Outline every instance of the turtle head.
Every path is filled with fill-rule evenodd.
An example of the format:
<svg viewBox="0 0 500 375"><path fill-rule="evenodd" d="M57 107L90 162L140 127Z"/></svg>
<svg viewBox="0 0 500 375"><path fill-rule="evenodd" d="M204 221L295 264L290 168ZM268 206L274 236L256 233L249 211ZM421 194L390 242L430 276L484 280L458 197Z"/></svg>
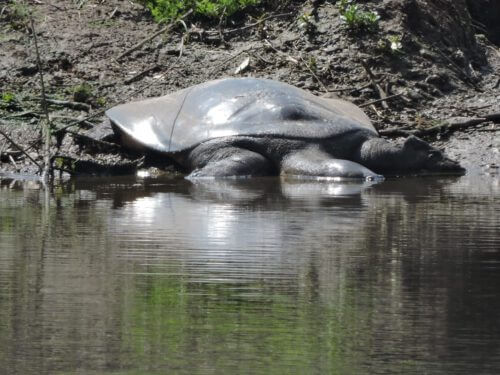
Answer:
<svg viewBox="0 0 500 375"><path fill-rule="evenodd" d="M445 156L441 151L415 136L411 136L398 145L381 138L372 138L368 140L362 145L359 158L361 163L374 171L378 173L407 173L411 172L450 173L461 173L465 170L458 163Z"/></svg>
<svg viewBox="0 0 500 375"><path fill-rule="evenodd" d="M458 162L450 159L441 151L416 136L410 136L403 142L402 151L403 163L406 159L407 167L408 169L432 172L454 172L459 173L465 171Z"/></svg>

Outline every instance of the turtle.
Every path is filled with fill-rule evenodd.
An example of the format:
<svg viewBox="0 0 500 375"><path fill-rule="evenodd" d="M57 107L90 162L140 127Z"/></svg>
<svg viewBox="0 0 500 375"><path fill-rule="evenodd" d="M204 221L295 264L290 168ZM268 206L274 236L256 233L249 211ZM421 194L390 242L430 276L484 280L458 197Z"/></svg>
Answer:
<svg viewBox="0 0 500 375"><path fill-rule="evenodd" d="M300 88L276 80L247 77L219 79L198 84L164 96L118 105L106 111L119 142L127 148L143 152L154 151L174 160L188 172L188 178L214 177L238 177L280 175L316 178L355 179L374 180L393 174L427 172L449 173L464 171L460 165L426 142L414 136L410 136L401 144L393 143L380 137L367 115L357 105L344 100L320 97Z"/></svg>

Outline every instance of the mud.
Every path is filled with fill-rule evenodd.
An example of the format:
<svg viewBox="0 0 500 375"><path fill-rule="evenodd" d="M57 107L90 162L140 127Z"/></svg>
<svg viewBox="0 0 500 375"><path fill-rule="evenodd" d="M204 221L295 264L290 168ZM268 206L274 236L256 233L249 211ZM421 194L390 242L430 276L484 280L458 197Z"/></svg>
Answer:
<svg viewBox="0 0 500 375"><path fill-rule="evenodd" d="M81 172L99 173L84 162L123 167L141 163L137 155L128 155L105 143L96 145L81 135L100 140L109 132L109 124L102 111L116 104L164 94L211 79L234 76L251 76L281 80L320 95L336 95L362 106L386 95L393 99L363 107L378 129L425 129L459 118L475 118L500 112L500 54L495 23L485 16L499 11L500 7L487 0L477 2L444 0L437 1L409 0L359 1L363 9L379 12L380 18L377 29L352 31L345 24L334 1L289 1L265 8L251 10L221 24L194 19L186 20L187 31L180 22L169 32L154 38L123 58L117 59L122 53L165 26L157 24L143 7L130 1L95 1L45 0L41 2L18 2L32 13L37 37L54 136L52 154L56 161L58 156L82 162ZM40 124L45 116L40 103L41 87L34 44L33 31L28 16L18 16L13 1L0 6L0 129L36 161L42 163L40 135ZM441 131L427 139L446 150L450 156L457 158L467 167L495 171L500 162L499 128L497 123L486 121L458 132ZM30 173L38 171L33 162L0 133L0 171ZM71 132L57 130L70 125Z"/></svg>

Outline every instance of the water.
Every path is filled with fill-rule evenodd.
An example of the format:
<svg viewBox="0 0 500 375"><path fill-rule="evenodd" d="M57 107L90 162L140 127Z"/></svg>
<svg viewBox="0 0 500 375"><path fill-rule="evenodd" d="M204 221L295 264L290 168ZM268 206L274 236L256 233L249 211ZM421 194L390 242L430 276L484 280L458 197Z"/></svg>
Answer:
<svg viewBox="0 0 500 375"><path fill-rule="evenodd" d="M75 180L58 187L49 196L33 182L22 184L0 181L0 374L400 374L496 374L500 372L500 181L498 176L472 174L455 178L407 178L369 185L263 179L213 181L155 180L128 178Z"/></svg>

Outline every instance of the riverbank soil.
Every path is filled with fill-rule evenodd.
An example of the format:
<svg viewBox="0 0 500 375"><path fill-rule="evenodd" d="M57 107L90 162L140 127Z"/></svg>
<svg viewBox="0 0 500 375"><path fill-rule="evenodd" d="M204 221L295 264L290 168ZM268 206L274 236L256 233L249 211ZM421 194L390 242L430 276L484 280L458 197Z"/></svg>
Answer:
<svg viewBox="0 0 500 375"><path fill-rule="evenodd" d="M362 106L383 136L392 137L416 134L436 144L467 167L497 173L500 162L500 32L499 27L500 3L493 0L406 0L357 1L359 11L378 15L371 24L352 26L342 16L343 10L336 1L292 1L274 2L237 14L230 19L210 20L187 18L155 37L151 37L168 24L157 24L145 7L132 1L62 0L18 1L0 3L0 171L34 173L43 162L41 135L41 127L47 116L41 105L42 90L34 38L36 33L52 132L51 156L55 167L78 173L126 173L145 163L143 158L125 153L106 136L111 130L103 111L119 103L162 95L209 80L223 77L250 76L280 80L320 95L338 96Z"/></svg>

